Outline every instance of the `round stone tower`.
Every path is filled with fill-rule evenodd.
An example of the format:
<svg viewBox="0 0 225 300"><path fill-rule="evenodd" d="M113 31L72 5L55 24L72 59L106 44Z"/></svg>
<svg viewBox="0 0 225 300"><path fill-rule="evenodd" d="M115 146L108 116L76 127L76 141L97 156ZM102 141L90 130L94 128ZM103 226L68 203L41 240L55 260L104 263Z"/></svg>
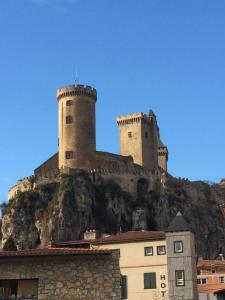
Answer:
<svg viewBox="0 0 225 300"><path fill-rule="evenodd" d="M92 161L94 160L96 148L96 132L95 109L95 103L97 99L97 90L89 86L79 85L73 85L60 88L57 92L57 97L59 108L59 170L67 167L75 169L82 169L86 170L91 168Z"/></svg>

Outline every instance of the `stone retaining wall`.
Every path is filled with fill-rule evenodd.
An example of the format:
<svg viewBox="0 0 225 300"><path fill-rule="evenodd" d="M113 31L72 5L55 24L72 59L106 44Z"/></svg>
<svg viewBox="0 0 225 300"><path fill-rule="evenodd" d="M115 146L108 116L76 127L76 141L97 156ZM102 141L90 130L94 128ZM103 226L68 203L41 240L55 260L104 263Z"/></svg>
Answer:
<svg viewBox="0 0 225 300"><path fill-rule="evenodd" d="M105 255L100 254L84 255L44 257L26 258L28 257L10 258L0 258L0 280L8 279L38 279L38 300L86 300L90 299L95 300L120 300L120 281L119 258L119 251L113 251L113 253Z"/></svg>

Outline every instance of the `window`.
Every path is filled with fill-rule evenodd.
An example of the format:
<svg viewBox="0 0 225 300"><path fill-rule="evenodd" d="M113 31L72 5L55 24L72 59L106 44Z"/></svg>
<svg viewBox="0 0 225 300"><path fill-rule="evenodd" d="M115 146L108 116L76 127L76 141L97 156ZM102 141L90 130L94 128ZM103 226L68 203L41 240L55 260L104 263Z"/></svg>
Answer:
<svg viewBox="0 0 225 300"><path fill-rule="evenodd" d="M185 286L185 277L184 270L176 270L175 272L176 286Z"/></svg>
<svg viewBox="0 0 225 300"><path fill-rule="evenodd" d="M71 106L72 104L72 100L67 100L66 102L66 106Z"/></svg>
<svg viewBox="0 0 225 300"><path fill-rule="evenodd" d="M127 289L127 276L123 275L121 277L121 299L127 299L127 294L128 296Z"/></svg>
<svg viewBox="0 0 225 300"><path fill-rule="evenodd" d="M144 273L144 289L156 289L156 273L154 272L150 273Z"/></svg>
<svg viewBox="0 0 225 300"><path fill-rule="evenodd" d="M132 138L132 132L128 132L128 137L131 138Z"/></svg>
<svg viewBox="0 0 225 300"><path fill-rule="evenodd" d="M145 247L144 250L145 256L152 256L153 254L153 247Z"/></svg>
<svg viewBox="0 0 225 300"><path fill-rule="evenodd" d="M72 159L73 157L73 151L66 151L65 154L66 159Z"/></svg>
<svg viewBox="0 0 225 300"><path fill-rule="evenodd" d="M146 131L145 133L145 137L147 140L148 136L148 133Z"/></svg>
<svg viewBox="0 0 225 300"><path fill-rule="evenodd" d="M198 278L197 280L197 284L207 284L207 278Z"/></svg>
<svg viewBox="0 0 225 300"><path fill-rule="evenodd" d="M66 116L66 124L71 124L73 120L72 116Z"/></svg>
<svg viewBox="0 0 225 300"><path fill-rule="evenodd" d="M225 277L223 276L221 277L219 277L220 284L221 283L225 283Z"/></svg>
<svg viewBox="0 0 225 300"><path fill-rule="evenodd" d="M159 246L157 246L157 255L165 255L166 253L166 247L163 245Z"/></svg>
<svg viewBox="0 0 225 300"><path fill-rule="evenodd" d="M197 270L197 275L200 275L201 273L201 271L199 270Z"/></svg>
<svg viewBox="0 0 225 300"><path fill-rule="evenodd" d="M214 269L212 269L211 272L212 274L216 274L216 270Z"/></svg>
<svg viewBox="0 0 225 300"><path fill-rule="evenodd" d="M183 253L183 241L174 241L174 253Z"/></svg>

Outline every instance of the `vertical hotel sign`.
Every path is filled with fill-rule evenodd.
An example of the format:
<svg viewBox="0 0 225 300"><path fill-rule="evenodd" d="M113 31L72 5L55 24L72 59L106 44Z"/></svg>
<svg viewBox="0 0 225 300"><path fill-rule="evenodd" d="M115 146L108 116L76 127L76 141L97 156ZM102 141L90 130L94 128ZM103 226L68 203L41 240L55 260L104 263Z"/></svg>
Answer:
<svg viewBox="0 0 225 300"><path fill-rule="evenodd" d="M161 274L160 277L160 291L156 292L154 292L153 297L153 299L161 299L166 300L168 298L167 295L167 283L166 276L165 274Z"/></svg>

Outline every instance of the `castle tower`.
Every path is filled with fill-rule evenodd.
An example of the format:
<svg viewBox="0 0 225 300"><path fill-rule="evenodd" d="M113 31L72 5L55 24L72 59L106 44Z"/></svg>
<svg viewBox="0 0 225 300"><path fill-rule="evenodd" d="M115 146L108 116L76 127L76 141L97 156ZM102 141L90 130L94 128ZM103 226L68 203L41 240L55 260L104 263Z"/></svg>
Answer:
<svg viewBox="0 0 225 300"><path fill-rule="evenodd" d="M167 171L168 154L168 148L164 145L160 139L159 138L158 153L158 162L159 168L160 166L163 170Z"/></svg>
<svg viewBox="0 0 225 300"><path fill-rule="evenodd" d="M117 118L117 123L119 127L120 143L120 154L124 156L132 155L134 162L144 167L151 169L156 169L158 166L158 141L157 122L154 114L151 110L148 114L141 113L137 113L130 115L124 116Z"/></svg>
<svg viewBox="0 0 225 300"><path fill-rule="evenodd" d="M78 169L89 169L94 158L96 147L96 132L95 109L95 103L97 99L97 90L89 86L79 85L72 85L61 88L57 91L57 97L59 108L59 170L66 167Z"/></svg>

